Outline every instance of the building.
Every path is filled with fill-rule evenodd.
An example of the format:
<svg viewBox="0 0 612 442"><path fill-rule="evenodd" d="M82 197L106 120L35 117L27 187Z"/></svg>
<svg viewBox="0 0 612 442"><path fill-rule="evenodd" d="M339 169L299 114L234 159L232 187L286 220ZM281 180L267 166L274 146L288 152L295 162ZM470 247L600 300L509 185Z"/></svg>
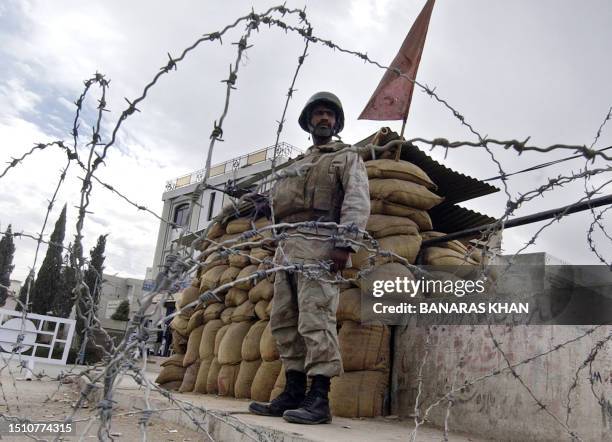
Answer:
<svg viewBox="0 0 612 442"><path fill-rule="evenodd" d="M113 275L103 274L104 282L102 285L98 311L98 315L102 327L108 330L124 330L126 326L126 322L113 320L112 316L123 301L129 302L131 312L137 309L137 300L142 296L144 279L126 278Z"/></svg>

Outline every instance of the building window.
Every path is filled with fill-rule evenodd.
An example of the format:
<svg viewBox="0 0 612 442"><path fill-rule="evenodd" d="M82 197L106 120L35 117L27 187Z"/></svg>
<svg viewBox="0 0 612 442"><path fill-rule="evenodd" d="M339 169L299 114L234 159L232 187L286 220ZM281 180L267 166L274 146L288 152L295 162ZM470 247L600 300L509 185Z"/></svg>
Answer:
<svg viewBox="0 0 612 442"><path fill-rule="evenodd" d="M209 221L212 219L214 211L214 207L216 195L216 192L212 192L210 195L208 209L207 221Z"/></svg>
<svg viewBox="0 0 612 442"><path fill-rule="evenodd" d="M175 209L174 213L173 222L179 227L183 227L187 225L188 220L189 204L185 203L180 205Z"/></svg>

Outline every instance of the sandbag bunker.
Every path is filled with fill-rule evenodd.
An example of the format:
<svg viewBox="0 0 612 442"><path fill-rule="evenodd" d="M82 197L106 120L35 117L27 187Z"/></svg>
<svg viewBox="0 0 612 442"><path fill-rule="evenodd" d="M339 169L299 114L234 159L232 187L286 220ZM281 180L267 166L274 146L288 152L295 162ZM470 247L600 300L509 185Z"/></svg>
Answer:
<svg viewBox="0 0 612 442"><path fill-rule="evenodd" d="M284 390L285 379L284 370L270 328L269 319L274 292L273 287L274 273L258 278L244 279L272 267L275 244L268 229L241 241L257 243L253 248L230 245L236 253L221 253L218 244L237 239L245 232L260 229L271 223L265 218L240 217L211 225L202 247L202 266L192 284L175 297L177 310L196 301L200 294L227 284L232 286L220 294L224 300L182 310L171 322L173 355L164 361L156 382L165 389L264 401L273 399ZM351 256L352 266L341 273L352 282L340 284L340 298L337 313L338 335L345 374L332 380L330 402L333 415L345 417L372 417L382 415L388 411L390 371L392 367L391 340L392 329L388 326L377 322L362 323L360 303L361 297L359 271L372 267L377 278L413 276L408 268L392 256L379 256L363 248ZM419 265L478 265L482 259L480 251L469 244L457 240L422 249L422 240L444 235L434 230L429 211L445 199L436 193L438 187L422 169L411 162L389 157L366 161L370 187L371 213L366 229L378 243L381 250L391 251L413 265L419 258Z"/></svg>

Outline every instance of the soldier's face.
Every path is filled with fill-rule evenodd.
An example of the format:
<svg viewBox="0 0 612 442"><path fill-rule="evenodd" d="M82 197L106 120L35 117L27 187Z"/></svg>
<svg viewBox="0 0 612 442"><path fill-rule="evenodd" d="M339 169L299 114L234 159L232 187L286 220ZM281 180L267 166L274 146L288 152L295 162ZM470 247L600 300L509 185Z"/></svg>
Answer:
<svg viewBox="0 0 612 442"><path fill-rule="evenodd" d="M326 129L330 131L335 127L336 122L336 118L334 110L330 107L323 104L317 104L313 109L311 113L311 124L315 129Z"/></svg>

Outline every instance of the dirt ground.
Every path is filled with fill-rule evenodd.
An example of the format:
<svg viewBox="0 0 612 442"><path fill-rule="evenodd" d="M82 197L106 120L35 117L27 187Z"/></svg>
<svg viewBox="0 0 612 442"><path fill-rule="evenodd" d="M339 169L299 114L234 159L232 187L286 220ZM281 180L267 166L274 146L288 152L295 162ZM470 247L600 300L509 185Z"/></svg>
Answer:
<svg viewBox="0 0 612 442"><path fill-rule="evenodd" d="M18 380L14 381L7 373L2 373L0 393L0 410L2 414L27 418L37 422L44 421L60 422L73 411L72 406L78 399L78 394L71 385L61 385L53 381L35 381ZM147 441L168 441L173 442L206 440L206 436L202 433L198 433L163 421L158 418L152 417L147 428ZM139 414L125 414L129 411L118 406L113 413L111 436L116 440L142 440L142 435L138 424ZM96 415L96 409L85 408L78 411L74 417L76 434L68 436L63 436L58 440L67 441L78 440L85 431L84 440L96 440L99 421L95 418L91 427L87 428L89 418ZM34 438L23 435L11 435L7 433L6 423L2 423L1 441L46 440L55 440L55 435L38 435Z"/></svg>

